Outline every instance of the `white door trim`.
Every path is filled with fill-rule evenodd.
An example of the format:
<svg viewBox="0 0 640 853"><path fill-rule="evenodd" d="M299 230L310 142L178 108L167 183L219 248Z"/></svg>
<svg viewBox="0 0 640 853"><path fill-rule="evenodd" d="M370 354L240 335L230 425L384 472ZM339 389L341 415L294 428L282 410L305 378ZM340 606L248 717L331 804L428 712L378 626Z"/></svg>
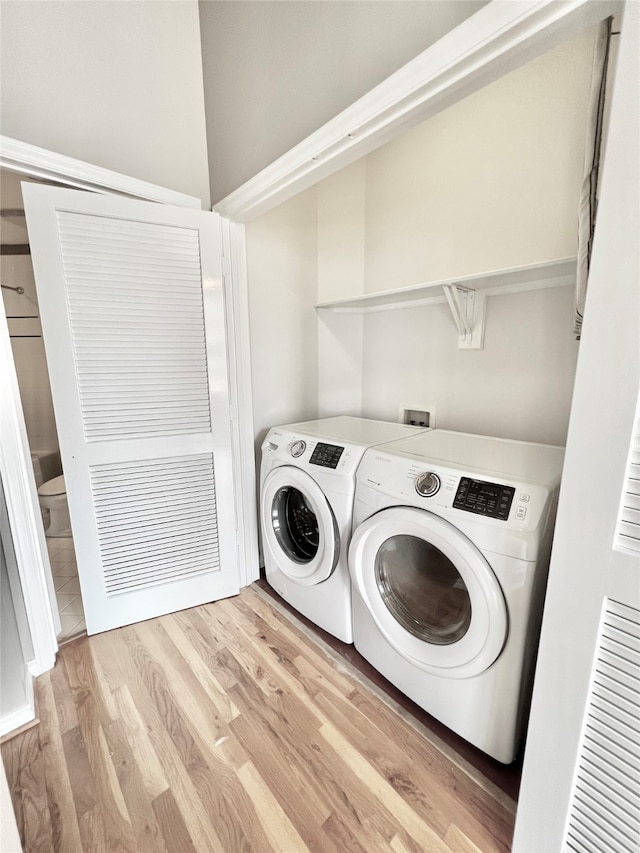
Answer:
<svg viewBox="0 0 640 853"><path fill-rule="evenodd" d="M115 192L137 198L176 206L202 209L202 204L200 199L65 156L38 147L6 136L0 136L0 167L27 176L42 180L55 182L79 189L102 193Z"/></svg>
<svg viewBox="0 0 640 853"><path fill-rule="evenodd" d="M10 527L35 657L28 664L33 677L53 667L58 646L56 636L60 626L52 607L56 600L40 513L33 471L6 316L3 309L0 313L0 400L0 466Z"/></svg>
<svg viewBox="0 0 640 853"><path fill-rule="evenodd" d="M249 221L358 159L432 116L567 39L580 30L618 12L622 8L619 0L494 0L449 33L214 206L217 213L234 221Z"/></svg>
<svg viewBox="0 0 640 853"><path fill-rule="evenodd" d="M240 488L235 490L236 504L236 518L243 519L243 529L238 531L238 553L241 587L248 585L259 578L258 524L256 465L254 443L251 368L251 356L249 334L249 299L246 257L245 226L221 218L222 234L223 270L225 285L229 359L231 415L237 426L232 432L234 471L241 484Z"/></svg>

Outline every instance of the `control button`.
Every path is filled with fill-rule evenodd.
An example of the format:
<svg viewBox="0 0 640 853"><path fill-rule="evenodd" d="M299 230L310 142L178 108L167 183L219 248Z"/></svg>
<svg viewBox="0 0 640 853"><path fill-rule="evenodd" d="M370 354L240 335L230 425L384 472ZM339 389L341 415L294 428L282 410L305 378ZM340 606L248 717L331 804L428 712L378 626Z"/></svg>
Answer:
<svg viewBox="0 0 640 853"><path fill-rule="evenodd" d="M291 454L294 458L300 457L304 452L306 448L306 442L302 440L297 440L292 443L290 450Z"/></svg>
<svg viewBox="0 0 640 853"><path fill-rule="evenodd" d="M429 497L434 495L439 491L441 483L440 478L432 472L426 472L421 474L416 478L415 487L417 493L424 497Z"/></svg>
<svg viewBox="0 0 640 853"><path fill-rule="evenodd" d="M521 494L519 497L519 501L524 503L528 503L530 500L530 495L528 494Z"/></svg>
<svg viewBox="0 0 640 853"><path fill-rule="evenodd" d="M526 516L527 510L527 508L523 506L518 506L516 510L516 519L519 520L524 520Z"/></svg>

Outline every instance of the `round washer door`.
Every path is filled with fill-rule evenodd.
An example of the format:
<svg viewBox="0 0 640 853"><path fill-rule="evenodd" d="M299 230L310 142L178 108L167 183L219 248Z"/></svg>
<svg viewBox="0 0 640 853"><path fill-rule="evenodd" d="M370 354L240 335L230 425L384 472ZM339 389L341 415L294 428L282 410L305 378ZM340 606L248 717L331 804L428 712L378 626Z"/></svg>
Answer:
<svg viewBox="0 0 640 853"><path fill-rule="evenodd" d="M270 552L278 568L290 579L302 585L313 585L328 579L337 564L339 552L339 538L337 525L332 511L322 490L313 478L301 469L291 466L281 466L271 471L264 481L261 496L261 522L265 546Z"/></svg>
<svg viewBox="0 0 640 853"><path fill-rule="evenodd" d="M359 593L385 639L399 653L417 667L447 677L470 677L487 669L499 655L507 638L508 624L507 609L499 583L488 562L468 538L452 524L428 511L407 507L393 507L378 512L355 529L349 553L349 568Z"/></svg>

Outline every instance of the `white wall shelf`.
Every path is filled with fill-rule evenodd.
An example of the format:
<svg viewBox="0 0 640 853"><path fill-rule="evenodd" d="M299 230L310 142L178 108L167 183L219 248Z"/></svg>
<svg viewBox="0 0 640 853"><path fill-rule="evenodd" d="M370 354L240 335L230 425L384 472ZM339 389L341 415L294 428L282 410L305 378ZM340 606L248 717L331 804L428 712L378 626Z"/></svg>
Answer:
<svg viewBox="0 0 640 853"><path fill-rule="evenodd" d="M314 307L344 313L366 313L402 309L431 304L439 304L447 302L445 287L453 286L468 291L482 292L487 296L505 294L554 287L567 286L575 283L576 258L565 258L547 262L487 272L463 277L434 281L397 289L365 294L358 296L318 303Z"/></svg>
<svg viewBox="0 0 640 853"><path fill-rule="evenodd" d="M316 304L316 309L330 310L339 313L368 313L409 308L433 304L448 303L458 332L458 347L462 349L483 349L486 305L486 297L554 287L568 286L575 283L576 258L565 258L548 262L492 271L464 277L429 282L404 288L373 293Z"/></svg>

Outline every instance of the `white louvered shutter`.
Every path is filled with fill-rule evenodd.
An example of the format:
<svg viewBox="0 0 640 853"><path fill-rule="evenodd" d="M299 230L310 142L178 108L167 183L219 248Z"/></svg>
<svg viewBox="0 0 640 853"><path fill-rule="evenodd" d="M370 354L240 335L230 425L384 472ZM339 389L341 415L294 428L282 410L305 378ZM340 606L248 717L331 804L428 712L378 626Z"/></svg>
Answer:
<svg viewBox="0 0 640 853"><path fill-rule="evenodd" d="M24 186L25 207L88 632L94 633L226 596L238 592L225 320L219 218L214 214L47 187Z"/></svg>
<svg viewBox="0 0 640 853"><path fill-rule="evenodd" d="M563 850L578 853L635 853L640 849L640 611L608 599L605 604L577 766Z"/></svg>

